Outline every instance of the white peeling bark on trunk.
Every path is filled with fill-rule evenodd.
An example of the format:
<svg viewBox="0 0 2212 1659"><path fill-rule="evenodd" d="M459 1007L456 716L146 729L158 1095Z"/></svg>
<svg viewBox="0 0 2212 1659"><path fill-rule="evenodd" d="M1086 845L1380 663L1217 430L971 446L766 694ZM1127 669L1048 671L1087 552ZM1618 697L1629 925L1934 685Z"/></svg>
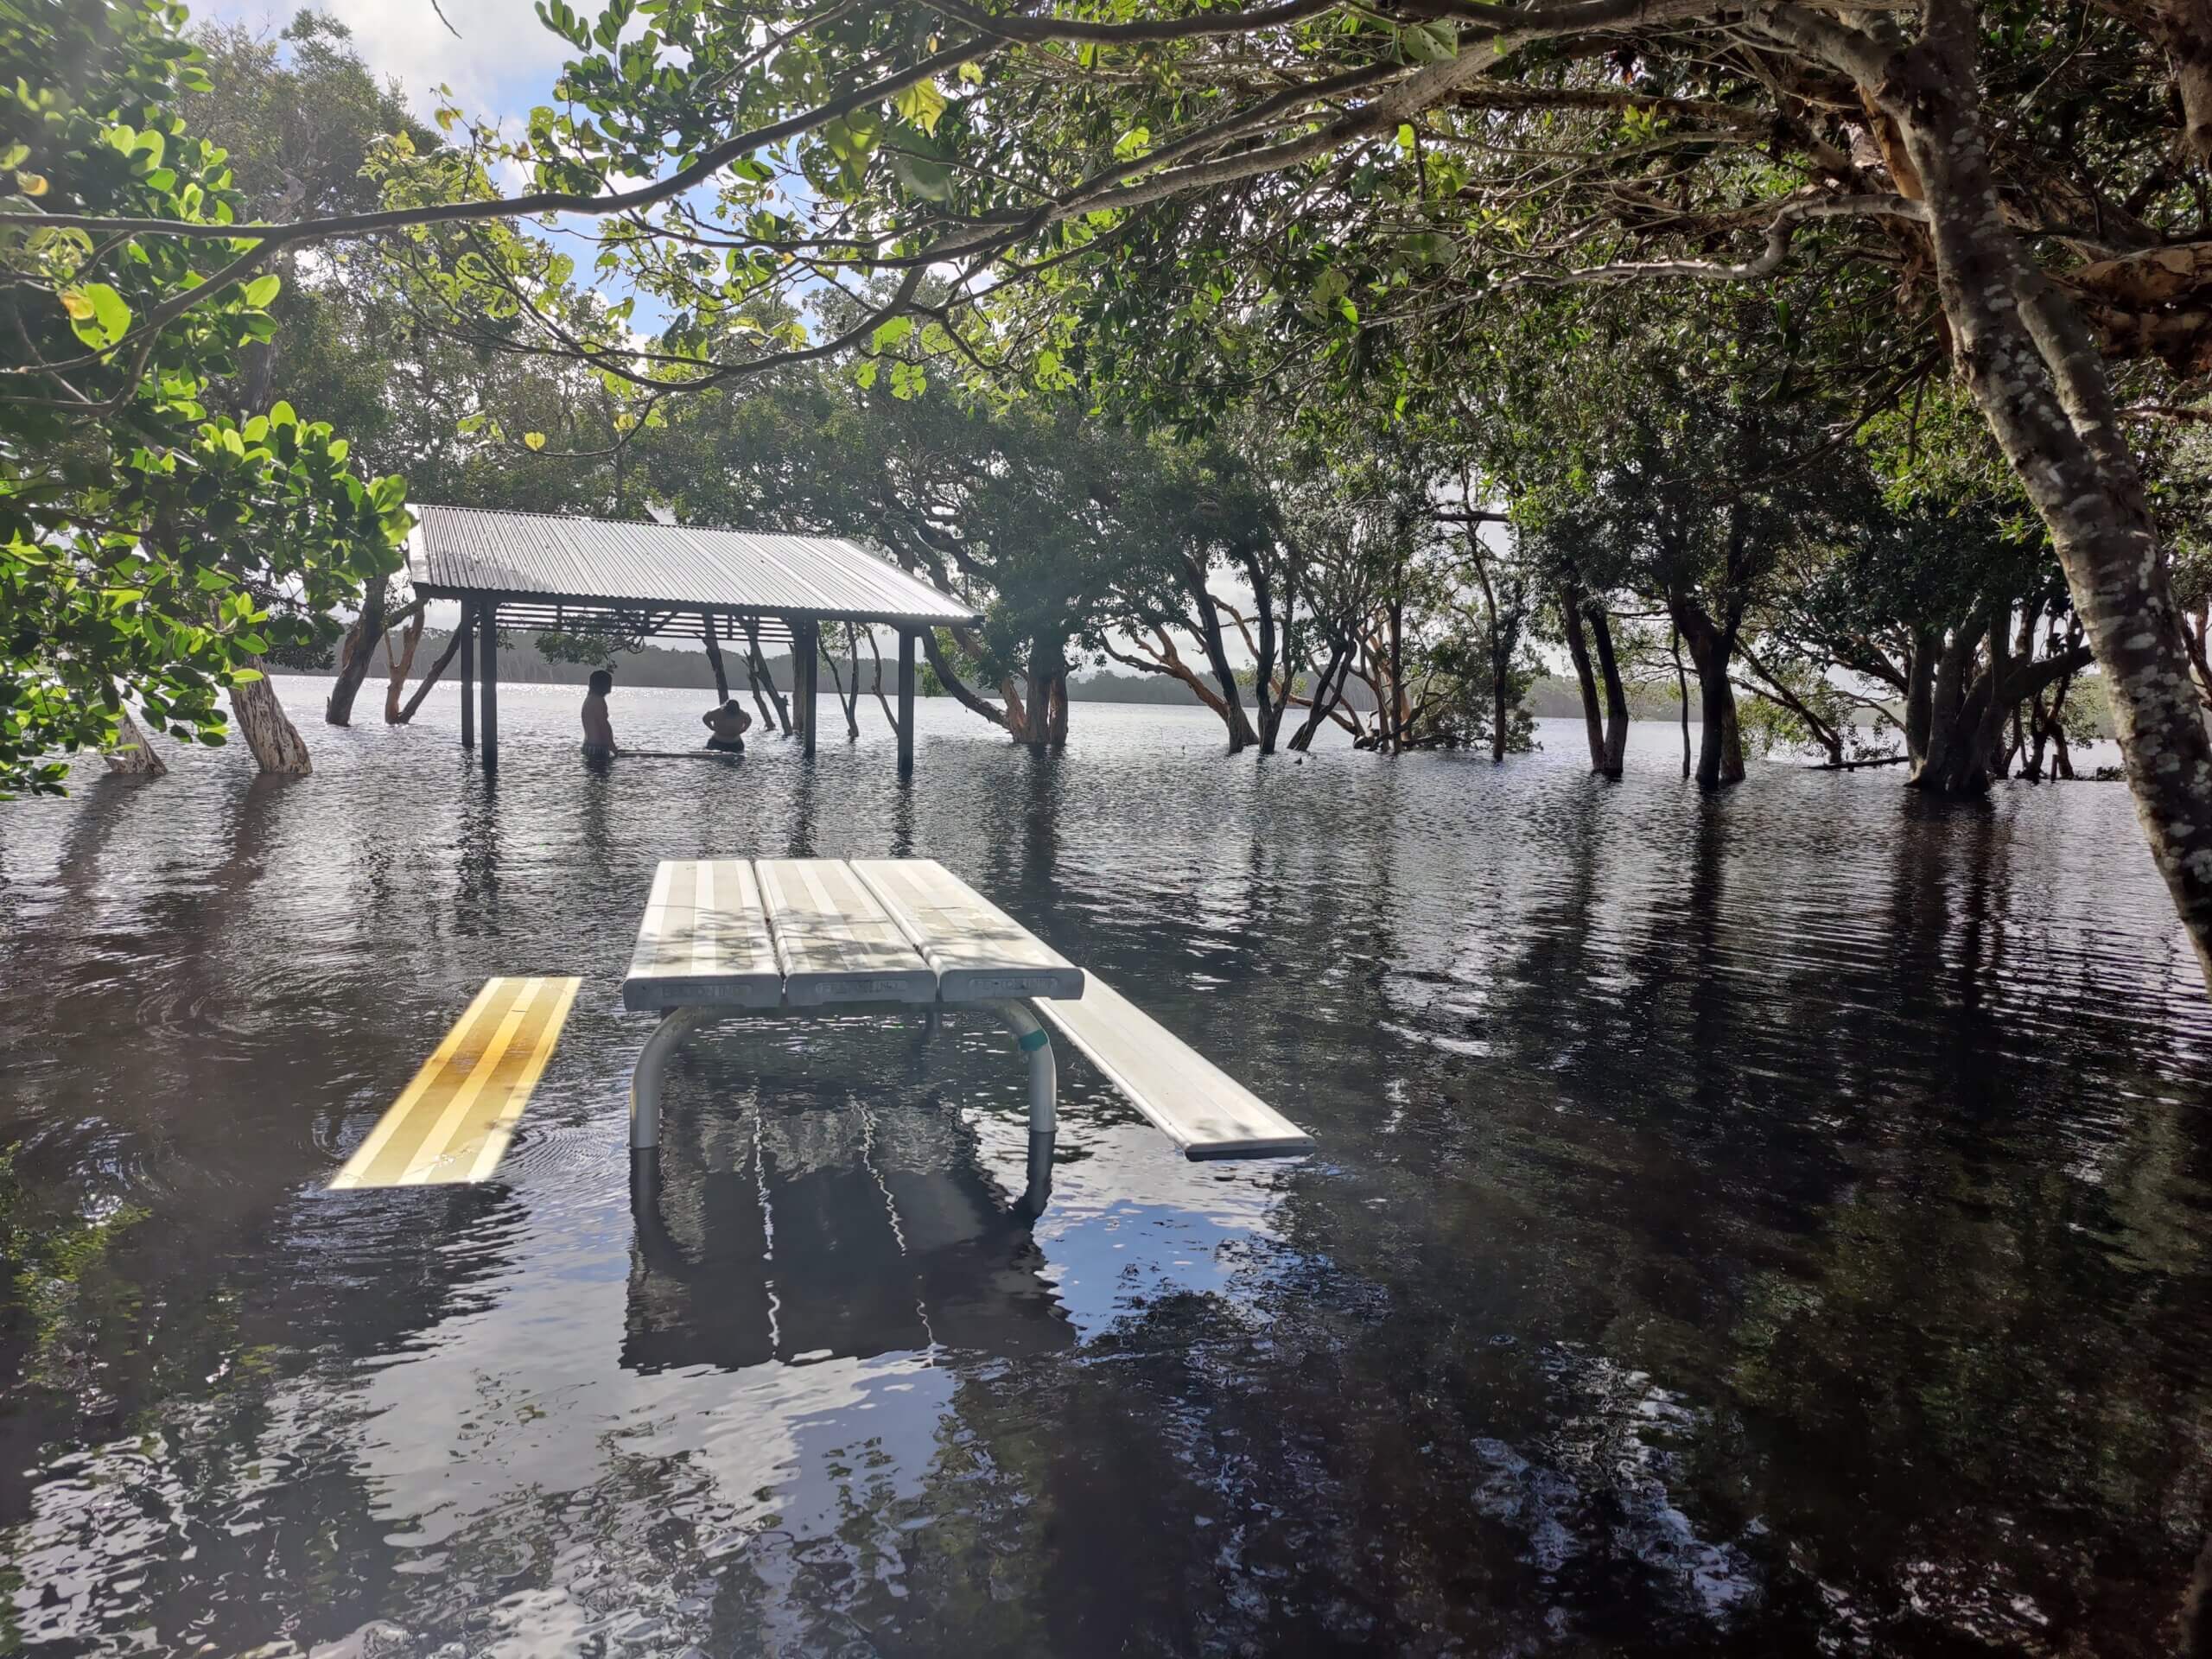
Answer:
<svg viewBox="0 0 2212 1659"><path fill-rule="evenodd" d="M1974 68L1974 10L1962 0L1930 0L1923 38L1888 60L1876 98L1895 118L1923 181L1940 288L1960 367L1973 395L2050 533L2089 642L2107 681L2120 747L2145 837L2212 987L2212 745L2191 681L2183 623L2137 469L2121 432L2101 362L2077 313L2027 256L2001 216L1982 130Z"/></svg>
<svg viewBox="0 0 2212 1659"><path fill-rule="evenodd" d="M158 776L166 774L169 767L153 747L150 739L126 707L120 712L115 744L104 755L110 772L130 775Z"/></svg>
<svg viewBox="0 0 2212 1659"><path fill-rule="evenodd" d="M313 770L305 742L286 713L264 673L264 677L231 688L232 715L261 773L304 776ZM258 659L250 659L249 665L258 669L261 665Z"/></svg>

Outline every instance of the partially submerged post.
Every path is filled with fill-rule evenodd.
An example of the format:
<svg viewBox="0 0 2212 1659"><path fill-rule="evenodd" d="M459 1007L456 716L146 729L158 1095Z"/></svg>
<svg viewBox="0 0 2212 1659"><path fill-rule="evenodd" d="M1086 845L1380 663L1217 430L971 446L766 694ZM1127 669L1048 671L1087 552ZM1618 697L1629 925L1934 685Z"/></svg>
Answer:
<svg viewBox="0 0 2212 1659"><path fill-rule="evenodd" d="M911 774L913 768L916 679L916 637L913 630L900 630L898 679L898 721L899 771L902 777Z"/></svg>
<svg viewBox="0 0 2212 1659"><path fill-rule="evenodd" d="M478 615L482 652L482 683L480 719L482 740L482 763L487 772L496 767L498 737L497 687L497 642L498 607L494 602L487 601L478 606Z"/></svg>
<svg viewBox="0 0 2212 1659"><path fill-rule="evenodd" d="M811 620L793 622L793 672L796 715L803 741L803 753L810 760L817 751L817 719L816 703L817 690L817 664L819 655L819 623Z"/></svg>
<svg viewBox="0 0 2212 1659"><path fill-rule="evenodd" d="M814 754L817 728L814 704L823 624L894 627L901 638L899 764L903 773L912 763L913 652L920 629L980 624L976 609L849 541L429 505L419 508L409 553L409 575L416 596L461 603L462 743L471 747L480 718L485 763L496 766L496 627L624 639L689 638L709 646L716 667L721 641L745 636L749 671L758 664L761 635L789 641L793 662L793 702L805 754ZM481 695L470 696L478 644L484 652ZM727 697L727 664L721 664L717 691Z"/></svg>
<svg viewBox="0 0 2212 1659"><path fill-rule="evenodd" d="M465 750L474 747L474 702L475 607L473 601L462 602L458 631L461 646L460 665L461 743Z"/></svg>

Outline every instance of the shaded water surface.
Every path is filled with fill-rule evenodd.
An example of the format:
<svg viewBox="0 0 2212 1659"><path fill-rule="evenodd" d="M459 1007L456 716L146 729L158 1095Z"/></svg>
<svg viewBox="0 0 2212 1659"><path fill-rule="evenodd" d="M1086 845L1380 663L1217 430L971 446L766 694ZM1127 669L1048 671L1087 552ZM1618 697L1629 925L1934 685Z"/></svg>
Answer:
<svg viewBox="0 0 2212 1659"><path fill-rule="evenodd" d="M237 754L193 754L156 785L85 775L76 798L0 807L0 1650L232 1652L283 1642L346 1652L2160 1653L2212 1507L2212 1018L2118 787L2008 787L1987 807L1933 809L1880 772L1836 777L1771 767L1712 803L1680 783L1669 728L1641 728L1625 784L1584 776L1572 727L1503 769L1452 756L1224 760L1204 712L1082 706L1065 754L1033 757L929 702L917 781L899 786L880 726L806 766L772 741L742 766L636 760L591 778L575 765L574 690L507 689L496 785L460 759L449 692L410 730L327 731L294 683L317 775L257 783ZM1021 1225L1022 1068L980 1022L725 1025L695 1039L672 1071L661 1188L633 1205L626 1173L626 1080L647 1023L619 1009L618 983L656 861L666 855L932 855L1310 1127L1321 1151L1288 1165L1191 1166L1069 1060L1052 1208ZM322 1185L488 975L582 973L569 1027L498 1179L479 1187L329 1194ZM618 693L620 730L674 748L697 738L693 697Z"/></svg>

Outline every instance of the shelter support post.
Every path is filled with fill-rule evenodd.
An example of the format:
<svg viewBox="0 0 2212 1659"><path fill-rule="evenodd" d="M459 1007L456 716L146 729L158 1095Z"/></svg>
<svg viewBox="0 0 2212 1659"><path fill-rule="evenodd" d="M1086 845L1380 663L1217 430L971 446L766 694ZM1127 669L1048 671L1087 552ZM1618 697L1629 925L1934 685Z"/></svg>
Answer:
<svg viewBox="0 0 2212 1659"><path fill-rule="evenodd" d="M915 741L914 730L916 693L916 633L911 629L900 630L898 672L898 767L900 777L910 775L913 769Z"/></svg>
<svg viewBox="0 0 2212 1659"><path fill-rule="evenodd" d="M475 742L474 717L474 639L476 623L476 608L473 601L463 601L458 627L460 632L459 682L461 705L461 742L465 750L474 748Z"/></svg>
<svg viewBox="0 0 2212 1659"><path fill-rule="evenodd" d="M484 601L479 605L479 624L482 652L482 677L480 720L482 744L482 763L488 771L497 765L498 729L497 607L494 602Z"/></svg>
<svg viewBox="0 0 2212 1659"><path fill-rule="evenodd" d="M795 709L803 734L803 753L810 760L816 754L817 721L816 707L819 651L819 622L811 620L792 624Z"/></svg>

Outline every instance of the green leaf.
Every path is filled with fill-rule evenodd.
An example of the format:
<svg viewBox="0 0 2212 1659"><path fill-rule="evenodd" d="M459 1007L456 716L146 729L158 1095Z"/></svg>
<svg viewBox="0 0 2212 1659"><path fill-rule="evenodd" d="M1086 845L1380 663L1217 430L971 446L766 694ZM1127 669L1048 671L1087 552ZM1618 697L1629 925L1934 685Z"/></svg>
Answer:
<svg viewBox="0 0 2212 1659"><path fill-rule="evenodd" d="M1451 61L1458 56L1457 30L1449 22L1436 22L1401 28L1398 32L1398 43L1407 61L1434 63Z"/></svg>
<svg viewBox="0 0 2212 1659"><path fill-rule="evenodd" d="M915 194L931 200L945 200L951 194L951 175L950 170L940 163L901 149L893 149L888 156L893 173L906 188Z"/></svg>
<svg viewBox="0 0 2212 1659"><path fill-rule="evenodd" d="M542 450L545 446L547 440L544 433L537 431L530 431L524 435L523 442L527 448L534 452Z"/></svg>
<svg viewBox="0 0 2212 1659"><path fill-rule="evenodd" d="M937 124L947 107L948 101L932 81L924 80L905 88L893 96L893 106L901 117L919 127L926 133L934 134Z"/></svg>
<svg viewBox="0 0 2212 1659"><path fill-rule="evenodd" d="M274 273L268 273L246 284L242 292L246 304L257 309L264 308L276 298L282 286L282 277Z"/></svg>
<svg viewBox="0 0 2212 1659"><path fill-rule="evenodd" d="M889 350L902 343L912 334L915 320L911 316L899 316L886 320L874 330L872 339L872 349L880 353Z"/></svg>
<svg viewBox="0 0 2212 1659"><path fill-rule="evenodd" d="M129 306L111 285L92 282L61 296L71 318L73 331L83 342L96 348L105 348L129 333L132 315Z"/></svg>

